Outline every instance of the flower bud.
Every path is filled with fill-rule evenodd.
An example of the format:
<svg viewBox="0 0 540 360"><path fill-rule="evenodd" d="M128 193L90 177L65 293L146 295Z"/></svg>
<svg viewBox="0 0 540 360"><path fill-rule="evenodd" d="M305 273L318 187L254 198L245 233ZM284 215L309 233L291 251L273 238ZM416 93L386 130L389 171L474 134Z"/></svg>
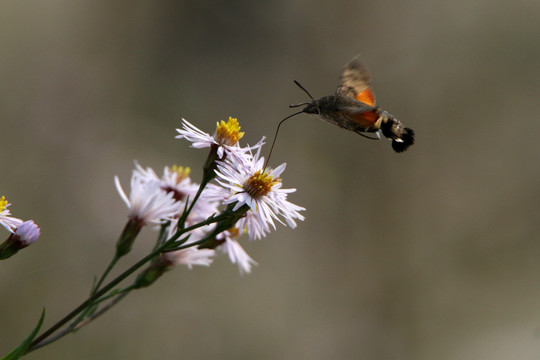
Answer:
<svg viewBox="0 0 540 360"><path fill-rule="evenodd" d="M12 256L20 250L28 246L34 242L40 235L40 229L34 221L28 220L23 223L15 229L15 230L4 243L0 244L0 260L8 258Z"/></svg>

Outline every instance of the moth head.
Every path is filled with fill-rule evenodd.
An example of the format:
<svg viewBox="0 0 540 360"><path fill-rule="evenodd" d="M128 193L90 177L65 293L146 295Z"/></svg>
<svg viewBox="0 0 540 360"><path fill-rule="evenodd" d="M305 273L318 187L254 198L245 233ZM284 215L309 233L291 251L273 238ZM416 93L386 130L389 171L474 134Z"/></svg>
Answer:
<svg viewBox="0 0 540 360"><path fill-rule="evenodd" d="M298 81L294 80L294 83L301 89L310 97L312 101L310 102L304 102L296 104L291 105L288 107L293 108L303 106L305 106L303 110L301 111L310 114L320 114L320 108L317 100L315 100L312 96Z"/></svg>

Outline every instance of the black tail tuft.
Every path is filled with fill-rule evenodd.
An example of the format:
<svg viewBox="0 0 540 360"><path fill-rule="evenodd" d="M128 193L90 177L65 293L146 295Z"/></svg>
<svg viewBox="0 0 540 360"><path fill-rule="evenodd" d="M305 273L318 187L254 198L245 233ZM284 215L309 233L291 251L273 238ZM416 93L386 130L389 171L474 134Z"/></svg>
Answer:
<svg viewBox="0 0 540 360"><path fill-rule="evenodd" d="M415 134L413 130L409 128L404 128L402 133L401 133L399 138L395 139L392 140L392 147L395 152L400 153L406 151L409 146L413 145L415 140L414 138Z"/></svg>

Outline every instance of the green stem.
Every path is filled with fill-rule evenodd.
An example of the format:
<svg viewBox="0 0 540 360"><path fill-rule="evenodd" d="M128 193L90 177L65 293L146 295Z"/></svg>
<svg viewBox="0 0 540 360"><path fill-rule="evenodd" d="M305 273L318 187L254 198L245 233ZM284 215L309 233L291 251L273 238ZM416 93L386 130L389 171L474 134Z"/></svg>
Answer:
<svg viewBox="0 0 540 360"><path fill-rule="evenodd" d="M81 328L101 315L111 308L129 294L129 290L120 294L114 294L118 296L108 304L95 313L81 321L72 324L68 327L60 332L42 341L32 348L26 352L29 352L38 349L47 345L63 337L64 336Z"/></svg>
<svg viewBox="0 0 540 360"><path fill-rule="evenodd" d="M101 285L114 266L115 266L118 261L120 257L116 255L113 258L97 283L94 287L91 293L92 296L96 291L98 291Z"/></svg>
<svg viewBox="0 0 540 360"><path fill-rule="evenodd" d="M30 352L38 348L41 342L47 338L76 316L118 284L141 267L161 252L165 246L161 246L150 253L103 287L95 292L95 293L73 310L63 318L43 333L32 342L26 353Z"/></svg>
<svg viewBox="0 0 540 360"><path fill-rule="evenodd" d="M183 213L178 222L178 230L175 239L176 239L180 236L178 233L183 230L184 224L192 210L195 204L202 193L204 189L209 182L216 177L215 171L216 167L215 163L218 158L217 154L218 146L216 145L212 145L209 154L205 163L203 167L203 177L201 183L195 196L187 208Z"/></svg>
<svg viewBox="0 0 540 360"><path fill-rule="evenodd" d="M216 176L215 171L217 156L217 147L212 146L208 157L203 169L203 178L195 196L183 213L178 222L178 230L171 238L158 246L149 254L104 286L100 288L106 277L117 263L118 259L130 251L134 239L138 234L142 226L134 221L128 222L117 244L117 250L115 256L93 289L90 296L86 300L55 324L32 341L26 353L46 345L72 331L81 327L107 310L118 302L113 300L109 305L87 318L81 317L61 332L54 336L52 335L71 320L91 307L113 296L118 295L118 301L124 297L131 291L130 287L123 289L121 296L116 292L103 296L126 278L162 252L167 251L172 251L170 248L182 234L200 227L217 222L216 230L203 239L187 245L182 245L185 241L177 243L175 250L182 249L203 244L220 232L226 230L228 226L233 225L246 210L233 214L231 205L224 213L217 216L212 216L205 221L183 229L186 220L207 184Z"/></svg>
<svg viewBox="0 0 540 360"><path fill-rule="evenodd" d="M154 249L151 253L139 261L103 287L99 288L106 276L118 260L118 256L115 256L102 276L100 280L96 285L90 297L63 318L34 340L27 351L27 353L52 342L46 339L72 319L90 307L110 297L108 295L102 298L107 292L156 256L165 251L172 251L167 249L173 243L176 235L180 236L184 233L209 224L220 221L231 215L227 213L223 213L216 217L212 217L202 222L187 228L177 233L173 237ZM83 316L59 334L63 335L53 337L53 341L60 338L74 329L79 328L84 324L89 323L88 319L93 319L103 312L102 310L83 320ZM195 243L186 245L180 248L186 248L198 245L203 242L202 240ZM128 287L122 290L126 296L131 289ZM119 294L114 291L114 295Z"/></svg>
<svg viewBox="0 0 540 360"><path fill-rule="evenodd" d="M195 204L202 193L208 182L203 177L203 179L194 198L193 199L178 221L178 230L176 234L175 233L176 238L175 239L179 237L180 235L179 233L183 232L183 227L187 218L191 212ZM186 201L189 201L189 197L188 200Z"/></svg>

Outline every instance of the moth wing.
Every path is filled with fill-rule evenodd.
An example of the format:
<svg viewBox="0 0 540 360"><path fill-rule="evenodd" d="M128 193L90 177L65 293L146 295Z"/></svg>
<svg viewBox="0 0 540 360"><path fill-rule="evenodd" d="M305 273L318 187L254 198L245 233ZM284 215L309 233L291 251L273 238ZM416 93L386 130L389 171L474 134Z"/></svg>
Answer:
<svg viewBox="0 0 540 360"><path fill-rule="evenodd" d="M366 129L366 131L372 131L372 129L377 128L377 122L380 116L377 111L372 107L363 103L359 106L349 107L344 107L339 110L344 113L357 125L361 127Z"/></svg>
<svg viewBox="0 0 540 360"><path fill-rule="evenodd" d="M357 100L372 107L375 106L375 96L371 86L371 79L367 68L360 61L358 56L346 64L339 80L339 83L336 91L336 95L352 98Z"/></svg>

